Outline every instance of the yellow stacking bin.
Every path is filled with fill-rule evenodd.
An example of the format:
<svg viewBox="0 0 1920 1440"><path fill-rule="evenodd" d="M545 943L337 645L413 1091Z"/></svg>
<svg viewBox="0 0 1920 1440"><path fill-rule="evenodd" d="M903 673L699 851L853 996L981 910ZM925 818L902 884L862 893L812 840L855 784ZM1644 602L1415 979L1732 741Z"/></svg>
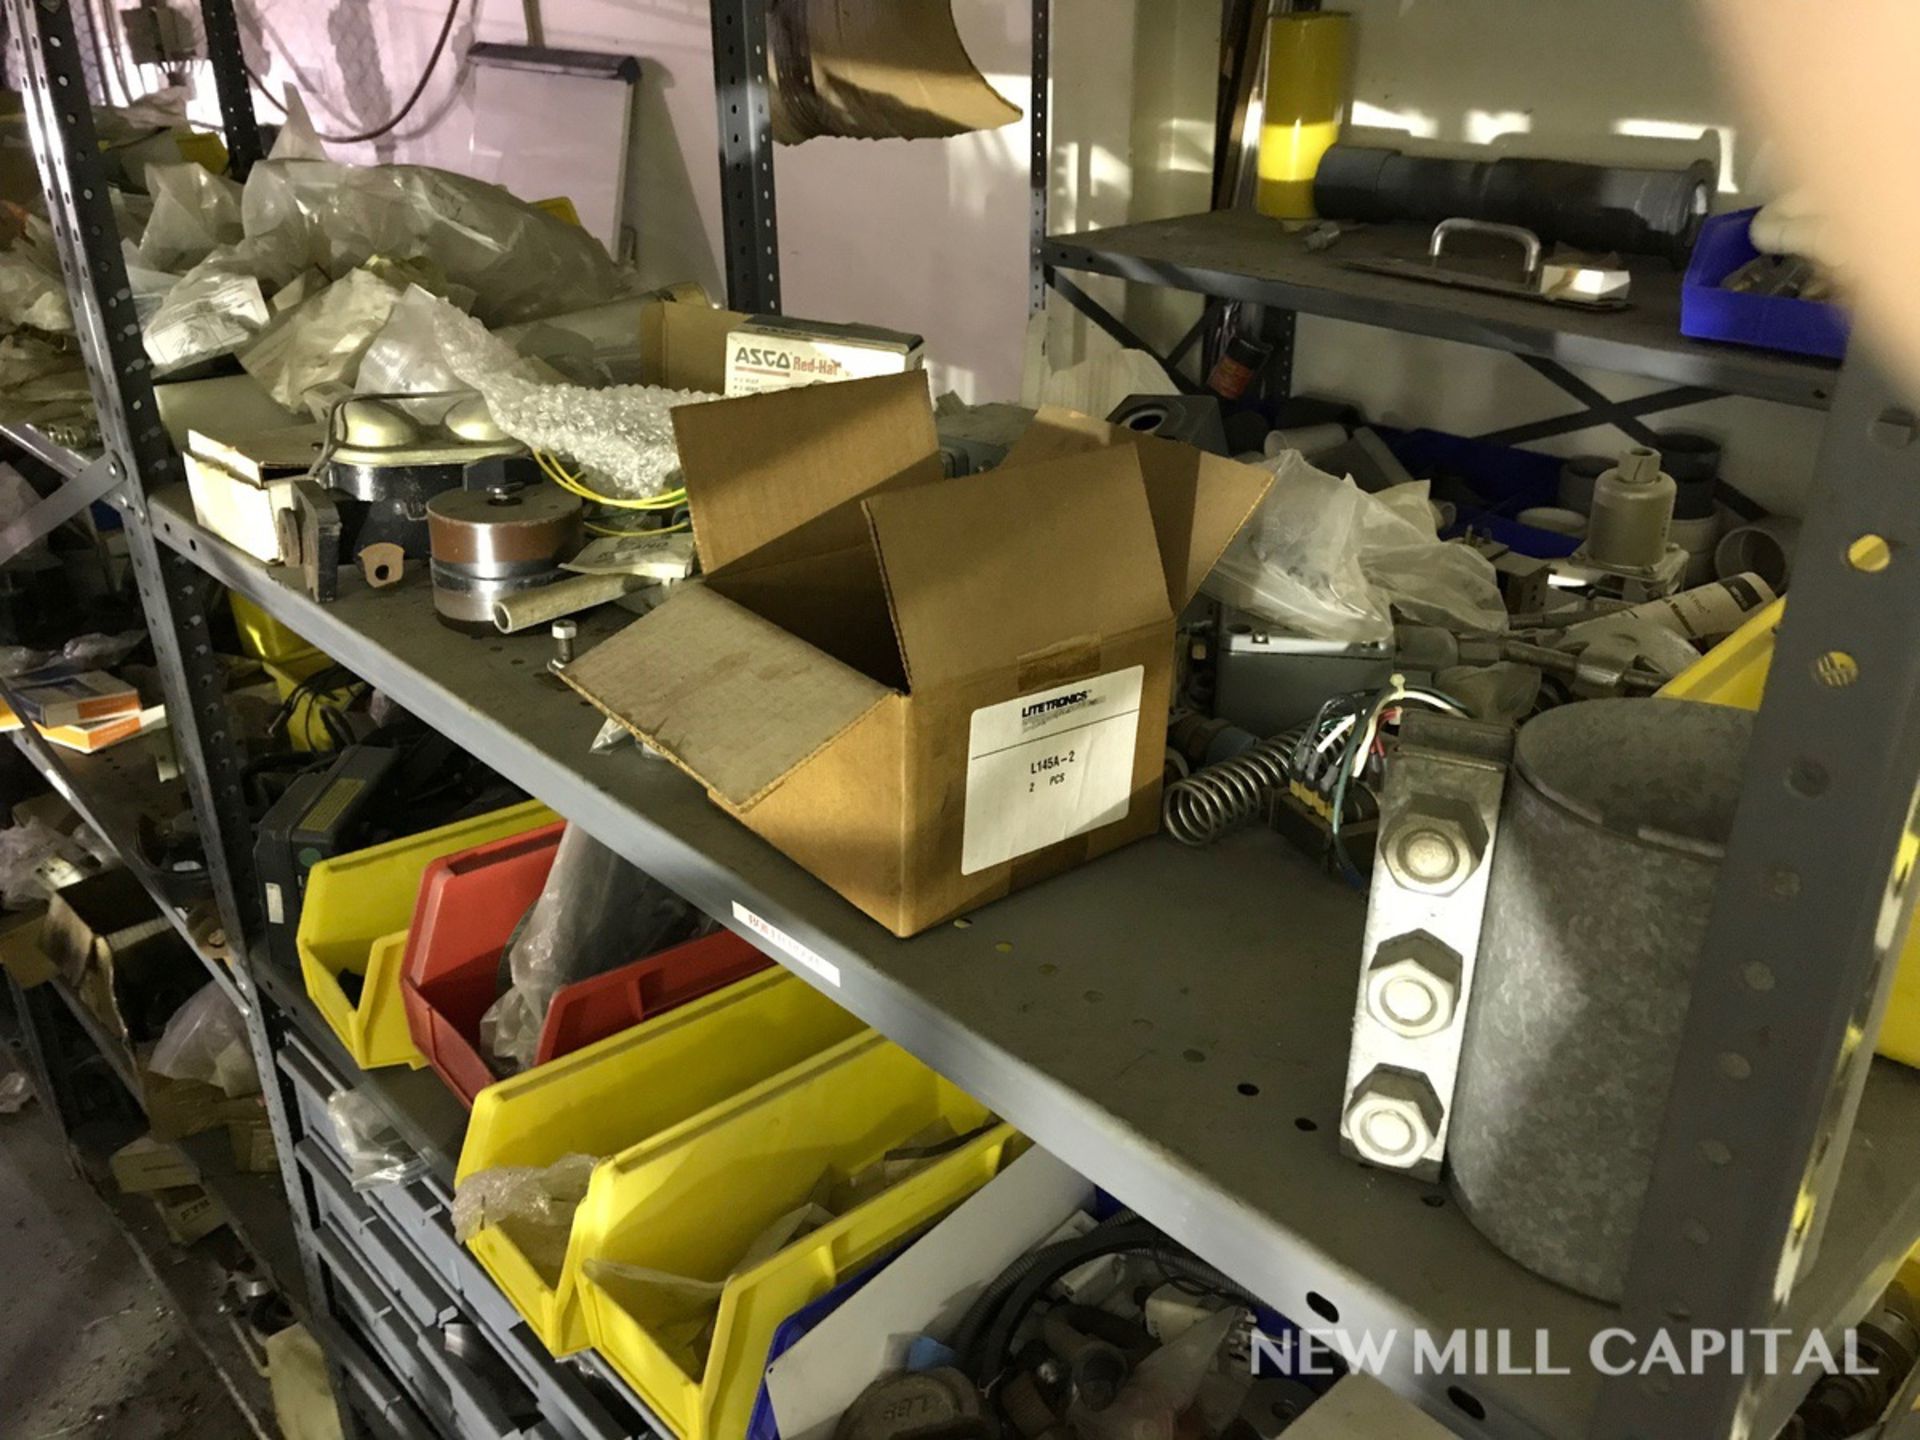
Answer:
<svg viewBox="0 0 1920 1440"><path fill-rule="evenodd" d="M476 1096L456 1175L456 1187L478 1172L509 1166L545 1167L571 1154L612 1157L863 1031L859 1020L786 972L776 970L756 975L484 1090ZM570 1355L590 1343L577 1296L577 1276L589 1238L576 1227L556 1271L557 1236L510 1221L475 1233L468 1247L555 1357Z"/></svg>
<svg viewBox="0 0 1920 1440"><path fill-rule="evenodd" d="M577 1283L592 1345L683 1440L742 1440L775 1328L792 1313L918 1232L994 1177L1018 1137L974 1100L879 1035L865 1034L846 1041L598 1167L574 1221L585 1257ZM808 1204L824 1176L849 1177L944 1119L964 1140L938 1159L737 1274L728 1273L754 1242L777 1221ZM595 1259L723 1285L716 1310L673 1289L595 1270Z"/></svg>
<svg viewBox="0 0 1920 1440"><path fill-rule="evenodd" d="M418 1068L426 1064L408 1032L400 987L407 933L424 869L435 859L553 822L559 817L539 802L528 802L318 862L309 873L296 941L307 993L361 1069L403 1064ZM358 999L350 998L339 977L350 973L362 977Z"/></svg>
<svg viewBox="0 0 1920 1440"><path fill-rule="evenodd" d="M1774 652L1774 638L1785 614L1786 599L1777 600L1748 619L1740 628L1660 690L1661 696L1754 710L1760 705ZM1879 1042L1879 1053L1909 1066L1920 1067L1920 922L1917 918L1902 949Z"/></svg>

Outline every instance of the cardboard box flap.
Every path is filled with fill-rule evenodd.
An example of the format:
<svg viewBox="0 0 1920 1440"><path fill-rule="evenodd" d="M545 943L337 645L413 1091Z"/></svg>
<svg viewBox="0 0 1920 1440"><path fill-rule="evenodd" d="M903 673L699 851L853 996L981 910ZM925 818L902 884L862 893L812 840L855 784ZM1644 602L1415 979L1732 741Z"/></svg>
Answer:
<svg viewBox="0 0 1920 1440"><path fill-rule="evenodd" d="M891 481L923 477L938 464L938 442L923 372L913 372L684 406L672 412L696 544L703 568L712 574L805 527L818 531L821 548L847 543L847 525L808 525Z"/></svg>
<svg viewBox="0 0 1920 1440"><path fill-rule="evenodd" d="M646 383L687 390L721 394L725 388L726 340L731 330L748 318L743 313L714 307L697 301L661 300L648 302L642 309L640 323L641 372Z"/></svg>
<svg viewBox="0 0 1920 1440"><path fill-rule="evenodd" d="M1154 522L1170 603L1177 614L1198 592L1215 563L1273 483L1270 471L1055 407L1045 407L1008 453L1005 465L1026 465L1124 443L1137 450Z"/></svg>
<svg viewBox="0 0 1920 1440"><path fill-rule="evenodd" d="M1014 662L1067 642L1116 634L1167 619L1171 613L1160 576L1154 527L1137 459L1130 447L1111 446L1049 463L1013 468L870 496L865 502L910 683L915 688Z"/></svg>
<svg viewBox="0 0 1920 1440"><path fill-rule="evenodd" d="M745 809L893 692L703 585L688 585L658 607L564 668L563 679L590 701L668 755L732 809Z"/></svg>

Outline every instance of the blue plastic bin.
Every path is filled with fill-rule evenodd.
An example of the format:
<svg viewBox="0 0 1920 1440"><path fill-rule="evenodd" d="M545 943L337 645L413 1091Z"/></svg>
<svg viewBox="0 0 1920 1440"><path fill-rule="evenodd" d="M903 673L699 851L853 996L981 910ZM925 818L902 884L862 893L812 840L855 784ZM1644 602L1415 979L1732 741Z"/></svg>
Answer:
<svg viewBox="0 0 1920 1440"><path fill-rule="evenodd" d="M1681 332L1691 338L1730 342L1838 360L1845 357L1851 325L1850 315L1839 304L1729 291L1720 287L1724 278L1759 255L1748 236L1754 210L1748 209L1709 218L1703 225L1683 283L1681 302Z"/></svg>

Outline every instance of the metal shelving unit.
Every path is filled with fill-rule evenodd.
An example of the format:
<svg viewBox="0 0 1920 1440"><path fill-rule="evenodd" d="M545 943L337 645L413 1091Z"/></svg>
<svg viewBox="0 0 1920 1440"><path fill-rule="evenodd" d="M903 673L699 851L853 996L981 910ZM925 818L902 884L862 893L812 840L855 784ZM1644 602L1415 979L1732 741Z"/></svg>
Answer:
<svg viewBox="0 0 1920 1440"><path fill-rule="evenodd" d="M1580 1356L1601 1329L1676 1322L1834 1334L1865 1310L1920 1228L1920 1074L1870 1059L1892 948L1912 903L1892 865L1920 768L1920 654L1902 620L1920 612L1920 514L1912 503L1920 423L1865 359L1835 368L1678 339L1671 276L1639 275L1633 312L1588 317L1351 271L1342 261L1406 244L1389 226L1358 232L1317 256L1259 217L1218 214L1035 241L1045 280L1073 268L1508 350L1571 390L1587 408L1553 425L1620 423L1728 392L1830 410L1823 502L1809 527L1675 1090L1626 1306L1604 1307L1533 1277L1485 1243L1443 1192L1357 1167L1338 1154L1336 1126L1363 903L1266 833L1243 833L1204 853L1147 840L911 941L896 941L710 804L688 778L633 748L590 755L599 715L546 673L547 643L534 637L450 643L418 576L376 593L346 574L337 604L315 605L290 573L265 569L199 527L159 430L93 152L63 0L6 0L25 47L34 131L103 418L104 457L40 456L75 481L109 466L167 685L181 761L208 846L215 907L228 936L257 936L245 819L236 819L232 750L205 647L204 579L236 590L928 1062L1286 1314L1355 1331L1543 1329L1556 1356ZM1663 1389L1591 1374L1418 1374L1406 1342L1389 1353L1386 1378L1464 1434L1578 1440L1772 1435L1807 1381L1711 1378ZM778 305L759 0L714 0L731 298L752 309ZM352 1072L290 978L257 961L232 971L263 1076L295 1035L375 1099L442 1180L450 1178L466 1116L424 1072ZM284 1086L267 1089L317 1334L345 1334L314 1256L313 1199L291 1158L301 1125ZM209 40L239 163L257 154L228 0L207 0ZM1829 1194L1820 1260L1784 1300L1773 1294L1800 1241L1794 1219L1805 1189ZM1577 363L1649 376L1670 387L1637 401L1607 401L1564 369ZM1847 559L1865 534L1889 541L1893 563L1867 571ZM363 1383L341 1373L338 1393L369 1424ZM583 649L625 621L617 613L582 624ZM366 1362L349 1337L333 1356L348 1371ZM1828 1143L1851 1112L1851 1143ZM47 751L49 774L77 768Z"/></svg>

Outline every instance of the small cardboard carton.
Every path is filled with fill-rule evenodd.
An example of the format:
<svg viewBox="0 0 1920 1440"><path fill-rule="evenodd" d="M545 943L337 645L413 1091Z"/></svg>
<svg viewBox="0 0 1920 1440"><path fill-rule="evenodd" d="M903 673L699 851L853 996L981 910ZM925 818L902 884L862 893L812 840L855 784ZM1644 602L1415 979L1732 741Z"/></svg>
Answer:
<svg viewBox="0 0 1920 1440"><path fill-rule="evenodd" d="M680 588L655 610L566 668L566 682L705 785L713 800L895 933L906 936L1156 830L1177 615L1271 482L1265 471L1063 413L1044 412L999 470L943 481L924 374L910 373L681 407L673 415L705 583Z"/></svg>
<svg viewBox="0 0 1920 1440"><path fill-rule="evenodd" d="M224 1210L213 1196L196 1184L154 1191L151 1196L169 1238L177 1245L188 1246L227 1222Z"/></svg>
<svg viewBox="0 0 1920 1440"><path fill-rule="evenodd" d="M177 1146L157 1139L150 1134L133 1140L113 1153L109 1160L110 1170L122 1193L147 1193L179 1187L198 1186L199 1172Z"/></svg>

